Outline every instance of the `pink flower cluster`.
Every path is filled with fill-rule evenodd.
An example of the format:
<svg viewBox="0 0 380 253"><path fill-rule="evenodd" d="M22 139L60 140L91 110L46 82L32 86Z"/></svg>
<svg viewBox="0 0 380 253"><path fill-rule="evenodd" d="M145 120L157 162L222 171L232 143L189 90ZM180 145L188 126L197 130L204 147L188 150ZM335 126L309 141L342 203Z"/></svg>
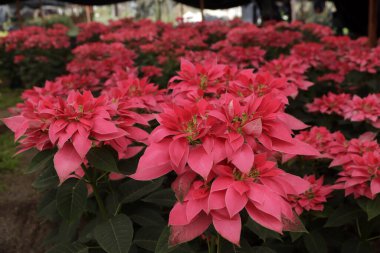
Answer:
<svg viewBox="0 0 380 253"><path fill-rule="evenodd" d="M344 189L347 197L347 195L353 194L355 198L362 196L372 199L380 192L380 162L379 145L375 139L376 134L368 132L362 135L358 138L348 140L339 132L330 133L325 127L314 127L309 130L300 132L295 138L309 144L318 150L321 154L320 158L326 158L332 160L330 167L342 166L342 170L338 175L337 183L335 188Z"/></svg>
<svg viewBox="0 0 380 253"><path fill-rule="evenodd" d="M97 42L95 43L89 43L79 46L73 50L74 58L72 61L67 64L67 69L70 73L88 77L97 81L93 83L91 88L95 89L104 81L118 71L125 71L133 67L134 61L136 55L133 51L128 49L121 43L114 43L108 44Z"/></svg>
<svg viewBox="0 0 380 253"><path fill-rule="evenodd" d="M20 144L20 153L33 147L41 151L46 149L57 148L58 150L54 157L54 165L61 182L74 174L80 174L81 166L87 163L86 156L91 147L109 145L118 153L119 159L133 157L144 147L132 144L147 142L148 133L135 125L137 124L148 126L148 122L151 118L149 113L162 110L160 105L163 101L162 93L157 87L143 79L142 80L129 75L127 79L120 78L115 87L104 90L101 96L95 97L88 91L79 92L72 90L70 86L64 86L62 78L55 82L47 82L44 88L35 87L30 90L25 91L23 95L24 103L20 104L16 108L18 115L2 120L15 134L15 138Z"/></svg>
<svg viewBox="0 0 380 253"><path fill-rule="evenodd" d="M368 121L373 127L380 128L380 94L370 94L366 97L362 98L356 95L352 95L343 93L339 94L329 93L319 98L315 98L313 102L306 105L309 112L318 112L328 114L334 113L347 119L353 122Z"/></svg>
<svg viewBox="0 0 380 253"><path fill-rule="evenodd" d="M12 60L14 64L18 64L22 63L27 59L31 59L36 62L48 62L50 57L51 58L57 57L53 54L62 50L67 50L70 46L70 41L67 33L68 29L65 25L56 24L50 28L46 28L34 26L30 26L19 30L12 31L5 37L0 38L0 47L12 56ZM52 51L51 55L45 53L49 51Z"/></svg>
<svg viewBox="0 0 380 253"><path fill-rule="evenodd" d="M67 48L70 46L69 37L67 36L68 28L63 25L57 24L50 28L45 28L41 27L33 26L26 27L22 29L10 32L7 36L0 39L0 45L4 45L6 51L14 51L17 53L25 50L38 48L41 49L49 49L53 48L57 49L62 48Z"/></svg>
<svg viewBox="0 0 380 253"><path fill-rule="evenodd" d="M266 227L280 233L285 230L284 223L294 221L292 206L287 199L288 195L298 195L308 190L310 186L309 182L279 169L276 165L276 156L278 152L287 154L316 156L320 155L314 148L292 137L292 130L307 127L302 123L284 112L284 103L279 95L280 91L268 89L263 92L252 89L249 95L242 96L229 92L226 82L240 84L230 77L230 71L226 71L226 66L215 63L194 65L186 60L182 60L181 68L177 76L172 79L171 87L173 99L171 103L166 103L161 113L157 115L159 126L150 134L147 147L139 162L136 173L130 176L138 180L152 180L173 171L177 174L177 178L173 184L173 188L179 200L170 212L169 223L171 227L171 243L175 244L191 240L200 235L212 224L223 237L235 244L239 244L241 225L240 213L244 208L253 220ZM249 71L242 71L248 75Z"/></svg>
<svg viewBox="0 0 380 253"><path fill-rule="evenodd" d="M301 84L302 88L305 88L303 81L300 81L302 77L296 78L297 74L292 74L274 77L269 73L270 67L253 73L252 69L239 70L238 68L223 64L219 64L214 60L205 61L204 64L194 64L182 58L181 63L181 69L178 73L178 75L170 80L168 88L172 90L173 100L176 104L183 105L192 104L202 98L209 99L213 99L218 98L224 94L228 93L241 98L249 97L253 93L260 97L269 93L281 100L286 105L288 101L287 96L296 97L299 88L296 84ZM299 80L293 83L292 80ZM294 78L289 77L294 75Z"/></svg>
<svg viewBox="0 0 380 253"><path fill-rule="evenodd" d="M327 185L323 185L323 176L318 179L313 175L303 177L310 183L310 188L303 193L298 195L289 195L289 199L291 202L296 213L299 215L305 210L308 211L323 211L324 207L323 204L327 202L327 199L332 191L334 190L334 187Z"/></svg>
<svg viewBox="0 0 380 253"><path fill-rule="evenodd" d="M309 64L314 68L324 72L324 74L318 77L318 81L333 81L338 84L342 83L345 79L347 74L352 71L363 72L372 74L377 72L377 70L380 66L379 47L370 48L366 42L366 38L360 38L356 40L352 40L348 37L344 36L326 36L320 40L324 43L307 42L303 42L296 45L291 49L291 55L301 58L304 62Z"/></svg>

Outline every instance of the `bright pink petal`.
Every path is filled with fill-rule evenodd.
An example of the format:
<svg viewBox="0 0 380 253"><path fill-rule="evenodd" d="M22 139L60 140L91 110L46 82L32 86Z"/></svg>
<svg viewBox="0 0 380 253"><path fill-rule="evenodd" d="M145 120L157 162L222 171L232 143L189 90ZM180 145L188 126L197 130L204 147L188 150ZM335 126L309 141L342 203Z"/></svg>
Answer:
<svg viewBox="0 0 380 253"><path fill-rule="evenodd" d="M92 131L99 134L104 135L112 133L117 133L118 131L118 130L114 123L111 122L101 118L95 118L93 126Z"/></svg>
<svg viewBox="0 0 380 253"><path fill-rule="evenodd" d="M179 226L186 225L190 223L190 221L188 221L186 214L186 209L187 203L183 203L177 202L173 207L169 214L169 219L168 224L174 226Z"/></svg>
<svg viewBox="0 0 380 253"><path fill-rule="evenodd" d="M234 181L232 178L228 177L224 177L218 176L213 182L211 188L211 192L219 191L221 190L225 190L230 187L231 183L232 185Z"/></svg>
<svg viewBox="0 0 380 253"><path fill-rule="evenodd" d="M204 214L201 214L200 216L196 218L193 222L187 225L181 226L171 226L171 233L169 239L169 244L171 245L175 245L189 241L193 240L194 239L204 233L211 223L211 219L208 215Z"/></svg>
<svg viewBox="0 0 380 253"><path fill-rule="evenodd" d="M375 195L380 192L380 178L376 178L372 180L370 186L372 194L373 195Z"/></svg>
<svg viewBox="0 0 380 253"><path fill-rule="evenodd" d="M162 176L166 174L172 170L170 164L170 158L168 150L170 140L166 140L159 143L154 143L149 146L145 151L144 155L140 158L136 173L130 176L130 177L137 180L151 180Z"/></svg>
<svg viewBox="0 0 380 253"><path fill-rule="evenodd" d="M257 119L252 121L243 126L243 131L247 134L252 135L256 137L260 136L262 132L262 122L260 118Z"/></svg>
<svg viewBox="0 0 380 253"><path fill-rule="evenodd" d="M150 138L150 142L159 142L166 137L170 135L174 135L178 133L174 131L172 131L163 126L159 126L153 130L149 138Z"/></svg>
<svg viewBox="0 0 380 253"><path fill-rule="evenodd" d="M171 160L177 168L178 167L179 167L184 155L187 153L187 149L189 149L189 145L186 139L184 138L181 138L174 140L170 143L169 148L169 153Z"/></svg>
<svg viewBox="0 0 380 253"><path fill-rule="evenodd" d="M77 133L72 137L72 139L74 148L82 159L84 159L89 150L90 150L92 143L86 136L82 136L81 134Z"/></svg>
<svg viewBox="0 0 380 253"><path fill-rule="evenodd" d="M315 156L319 156L320 154L317 150L308 144L307 144L296 139L292 139L292 141L290 142L285 141L278 139L272 139L272 149L276 151L282 152L286 154L306 155Z"/></svg>
<svg viewBox="0 0 380 253"><path fill-rule="evenodd" d="M208 208L203 208L207 206L207 199L199 199L197 200L192 200L187 202L186 211L187 220L190 221L192 221L203 209L207 209Z"/></svg>
<svg viewBox="0 0 380 253"><path fill-rule="evenodd" d="M297 130L305 129L309 126L303 123L303 122L288 114L284 113L279 113L278 116L279 119L283 122L289 127L292 129Z"/></svg>
<svg viewBox="0 0 380 253"><path fill-rule="evenodd" d="M202 146L200 146L190 150L188 162L189 165L192 170L201 176L206 179L210 172L212 168L213 164L213 159L206 152Z"/></svg>
<svg viewBox="0 0 380 253"><path fill-rule="evenodd" d="M208 201L208 207L209 211L212 210L217 210L226 207L225 194L225 192L223 191L216 191L218 192L214 192L210 193Z"/></svg>
<svg viewBox="0 0 380 253"><path fill-rule="evenodd" d="M237 150L232 157L232 164L233 164L242 172L246 174L248 174L250 171L253 165L254 159L254 154L251 148L248 144L244 144L241 149Z"/></svg>
<svg viewBox="0 0 380 253"><path fill-rule="evenodd" d="M239 245L240 240L241 226L241 220L240 215L237 215L230 219L222 217L218 215L212 215L213 220L213 224L217 232L224 238L232 243L236 245Z"/></svg>
<svg viewBox="0 0 380 253"><path fill-rule="evenodd" d="M79 155L72 144L68 142L62 147L62 148L58 150L54 157L54 165L58 176L61 182L65 181L69 176L74 171L79 168L83 160Z"/></svg>
<svg viewBox="0 0 380 253"><path fill-rule="evenodd" d="M26 131L28 127L28 121L25 117L21 116L13 116L15 117L11 117L2 119L5 125L15 133L15 140L19 139Z"/></svg>
<svg viewBox="0 0 380 253"><path fill-rule="evenodd" d="M275 217L263 212L258 209L252 204L247 204L246 209L250 217L256 222L262 226L282 234L282 230L283 226L280 220L276 219Z"/></svg>
<svg viewBox="0 0 380 253"><path fill-rule="evenodd" d="M239 213L245 206L248 200L248 199L246 195L241 195L231 187L232 188L228 188L226 192L225 199L227 210L230 216L231 217L232 217Z"/></svg>
<svg viewBox="0 0 380 253"><path fill-rule="evenodd" d="M183 201L184 198L188 192L190 188L192 183L195 179L197 176L197 174L192 172L193 171L190 171L178 176L172 184L171 186L176 196L179 201Z"/></svg>
<svg viewBox="0 0 380 253"><path fill-rule="evenodd" d="M49 130L49 138L52 143L55 144L55 143L60 136L58 133L65 128L68 124L66 121L62 120L56 120L50 125Z"/></svg>

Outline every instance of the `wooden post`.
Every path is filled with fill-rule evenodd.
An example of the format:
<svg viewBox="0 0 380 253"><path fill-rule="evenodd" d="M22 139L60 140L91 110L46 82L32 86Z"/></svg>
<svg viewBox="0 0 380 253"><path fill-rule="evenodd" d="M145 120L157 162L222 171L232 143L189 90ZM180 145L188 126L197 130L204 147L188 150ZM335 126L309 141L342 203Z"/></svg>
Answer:
<svg viewBox="0 0 380 253"><path fill-rule="evenodd" d="M92 6L85 6L86 16L87 22L91 22L92 20L93 10Z"/></svg>
<svg viewBox="0 0 380 253"><path fill-rule="evenodd" d="M22 28L23 24L22 25L21 9L21 5L20 0L16 0L16 10L17 24L19 28Z"/></svg>
<svg viewBox="0 0 380 253"><path fill-rule="evenodd" d="M43 6L42 0L39 0L39 4L40 18L43 20L44 19Z"/></svg>
<svg viewBox="0 0 380 253"><path fill-rule="evenodd" d="M162 1L160 0L156 0L156 11L157 11L156 15L156 19L160 21L162 20Z"/></svg>
<svg viewBox="0 0 380 253"><path fill-rule="evenodd" d="M114 5L114 13L116 17L119 17L119 8L117 3L115 4Z"/></svg>
<svg viewBox="0 0 380 253"><path fill-rule="evenodd" d="M200 0L200 6L201 14L202 22L205 20L204 15L204 0Z"/></svg>
<svg viewBox="0 0 380 253"><path fill-rule="evenodd" d="M183 4L180 4L180 13L182 19L184 15L184 9Z"/></svg>
<svg viewBox="0 0 380 253"><path fill-rule="evenodd" d="M378 5L377 0L369 0L369 12L368 27L368 31L369 43L370 47L375 47L377 44L377 3Z"/></svg>
<svg viewBox="0 0 380 253"><path fill-rule="evenodd" d="M257 23L257 4L255 0L252 0L252 23L255 24Z"/></svg>

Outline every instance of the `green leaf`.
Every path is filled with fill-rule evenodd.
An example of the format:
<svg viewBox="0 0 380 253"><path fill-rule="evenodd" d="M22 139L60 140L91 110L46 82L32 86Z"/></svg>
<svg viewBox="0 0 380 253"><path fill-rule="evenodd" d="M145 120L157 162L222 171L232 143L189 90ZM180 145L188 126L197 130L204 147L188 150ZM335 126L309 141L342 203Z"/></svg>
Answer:
<svg viewBox="0 0 380 253"><path fill-rule="evenodd" d="M86 206L87 198L87 188L84 182L75 178L69 178L58 188L57 195L57 205L58 211L64 219L70 221L74 221L79 220L85 210Z"/></svg>
<svg viewBox="0 0 380 253"><path fill-rule="evenodd" d="M374 252L369 242L365 241L358 241L354 239L353 240L349 240L342 244L341 253L369 253Z"/></svg>
<svg viewBox="0 0 380 253"><path fill-rule="evenodd" d="M294 242L304 235L304 233L296 232L290 232L290 236L293 243Z"/></svg>
<svg viewBox="0 0 380 253"><path fill-rule="evenodd" d="M107 196L106 201L106 208L108 212L109 213L113 215L111 216L115 216L118 212L121 206L119 198L119 194L117 192L113 191Z"/></svg>
<svg viewBox="0 0 380 253"><path fill-rule="evenodd" d="M256 234L259 238L265 242L268 239L273 239L282 240L280 234L266 228L253 221L252 219L248 219L246 226L249 230Z"/></svg>
<svg viewBox="0 0 380 253"><path fill-rule="evenodd" d="M360 199L357 201L360 207L367 213L368 219L369 220L370 220L380 215L380 196L378 195L375 199L371 200L372 199L363 199L365 198Z"/></svg>
<svg viewBox="0 0 380 253"><path fill-rule="evenodd" d="M51 237L47 243L48 244L49 244L70 243L74 238L77 233L78 228L79 224L79 221L73 222L69 222L65 220L62 220L59 224L59 226L55 234Z"/></svg>
<svg viewBox="0 0 380 253"><path fill-rule="evenodd" d="M251 252L260 253L275 253L277 252L268 247L262 246L257 246L259 247L255 247L251 248L254 250Z"/></svg>
<svg viewBox="0 0 380 253"><path fill-rule="evenodd" d="M108 220L103 222L96 227L94 233L96 240L103 249L108 253L127 253L131 247L133 235L133 228L131 220L124 214L120 214Z"/></svg>
<svg viewBox="0 0 380 253"><path fill-rule="evenodd" d="M161 233L161 229L157 227L144 227L137 231L134 239L134 243L141 248L151 251L155 251L156 245Z"/></svg>
<svg viewBox="0 0 380 253"><path fill-rule="evenodd" d="M43 217L48 220L52 221L61 216L58 213L56 201L56 188L52 190L47 192L39 203L37 207L37 213L39 217Z"/></svg>
<svg viewBox="0 0 380 253"><path fill-rule="evenodd" d="M304 236L304 243L309 253L327 253L328 251L327 246L325 240L318 232L314 231Z"/></svg>
<svg viewBox="0 0 380 253"><path fill-rule="evenodd" d="M54 166L53 163L53 158L56 150L54 149L48 149L50 150L45 150L37 153L33 158L31 162L26 171L26 173L31 173L45 169L49 167Z"/></svg>
<svg viewBox="0 0 380 253"><path fill-rule="evenodd" d="M350 207L346 206L342 206L334 211L330 216L324 226L327 227L338 227L349 223L356 218L360 210Z"/></svg>
<svg viewBox="0 0 380 253"><path fill-rule="evenodd" d="M165 226L160 235L157 242L156 247L154 251L156 253L171 253L169 252L178 253L197 253L200 251L198 251L187 244L183 244L174 246L169 246L168 242L169 242L170 231L170 227ZM229 252L227 251L222 251L225 252Z"/></svg>
<svg viewBox="0 0 380 253"><path fill-rule="evenodd" d="M94 239L94 232L95 228L99 222L98 218L96 218L88 222L87 223L79 232L79 237L78 241L85 243L89 242L89 241Z"/></svg>
<svg viewBox="0 0 380 253"><path fill-rule="evenodd" d="M124 203L130 203L135 201L154 191L160 187L163 181L163 177L159 179L151 181L143 181L129 180L121 185L119 189L122 193L123 196L122 201Z"/></svg>
<svg viewBox="0 0 380 253"><path fill-rule="evenodd" d="M138 208L134 213L130 215L130 218L136 223L142 226L163 226L167 223L165 221L160 214L156 211L150 208Z"/></svg>
<svg viewBox="0 0 380 253"><path fill-rule="evenodd" d="M174 248L169 248L169 246L168 242L170 234L170 230L169 227L164 227L164 228L159 237L154 251L156 253L168 253Z"/></svg>
<svg viewBox="0 0 380 253"><path fill-rule="evenodd" d="M46 253L87 253L88 251L88 247L77 242L76 242L72 244L68 243L61 243L48 250Z"/></svg>
<svg viewBox="0 0 380 253"><path fill-rule="evenodd" d="M308 232L300 219L297 214L293 212L294 216L294 218L295 219L291 220L284 218L282 220L283 225L284 225L283 229L284 231L295 232L304 233L308 233Z"/></svg>
<svg viewBox="0 0 380 253"><path fill-rule="evenodd" d="M50 166L41 173L33 183L32 186L39 190L45 190L56 186L59 184L59 180L56 172L53 166Z"/></svg>
<svg viewBox="0 0 380 253"><path fill-rule="evenodd" d="M369 200L367 204L367 210L368 220L370 220L380 215L380 199L379 195L373 200Z"/></svg>
<svg viewBox="0 0 380 253"><path fill-rule="evenodd" d="M156 204L160 206L171 207L175 204L176 200L174 192L169 188L167 189L165 189L157 191L151 194L143 199L144 202L152 203Z"/></svg>
<svg viewBox="0 0 380 253"><path fill-rule="evenodd" d="M117 162L113 154L110 149L105 146L101 147L97 147L93 148L88 152L87 157L88 160L91 166L95 167L97 169L108 172L118 172Z"/></svg>

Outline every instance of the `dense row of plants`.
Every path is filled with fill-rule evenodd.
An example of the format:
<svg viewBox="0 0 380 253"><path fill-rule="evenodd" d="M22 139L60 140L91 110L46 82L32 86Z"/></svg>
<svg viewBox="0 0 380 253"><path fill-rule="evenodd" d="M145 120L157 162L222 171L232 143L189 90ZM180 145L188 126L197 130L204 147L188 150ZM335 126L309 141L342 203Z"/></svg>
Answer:
<svg viewBox="0 0 380 253"><path fill-rule="evenodd" d="M21 151L37 149L28 171L41 173L33 185L44 194L38 209L40 217L57 225L45 242L50 252L157 252L354 252L374 252L380 236L380 156L377 138L380 111L377 79L380 66L380 48L368 48L366 38L353 39L343 36L334 36L330 28L314 24L290 23L273 23L260 27L240 21L168 24L146 20L136 21L126 19L111 22L107 25L93 22L78 25L79 33L74 39L67 36L67 28L58 24L51 28L28 27L11 33L0 41L1 53L7 60L0 63L9 65L8 77L21 76L26 85L39 85L23 91L23 102L10 109L13 116L2 120L14 132ZM47 80L43 85L34 80ZM32 79L41 73L42 79Z"/></svg>

